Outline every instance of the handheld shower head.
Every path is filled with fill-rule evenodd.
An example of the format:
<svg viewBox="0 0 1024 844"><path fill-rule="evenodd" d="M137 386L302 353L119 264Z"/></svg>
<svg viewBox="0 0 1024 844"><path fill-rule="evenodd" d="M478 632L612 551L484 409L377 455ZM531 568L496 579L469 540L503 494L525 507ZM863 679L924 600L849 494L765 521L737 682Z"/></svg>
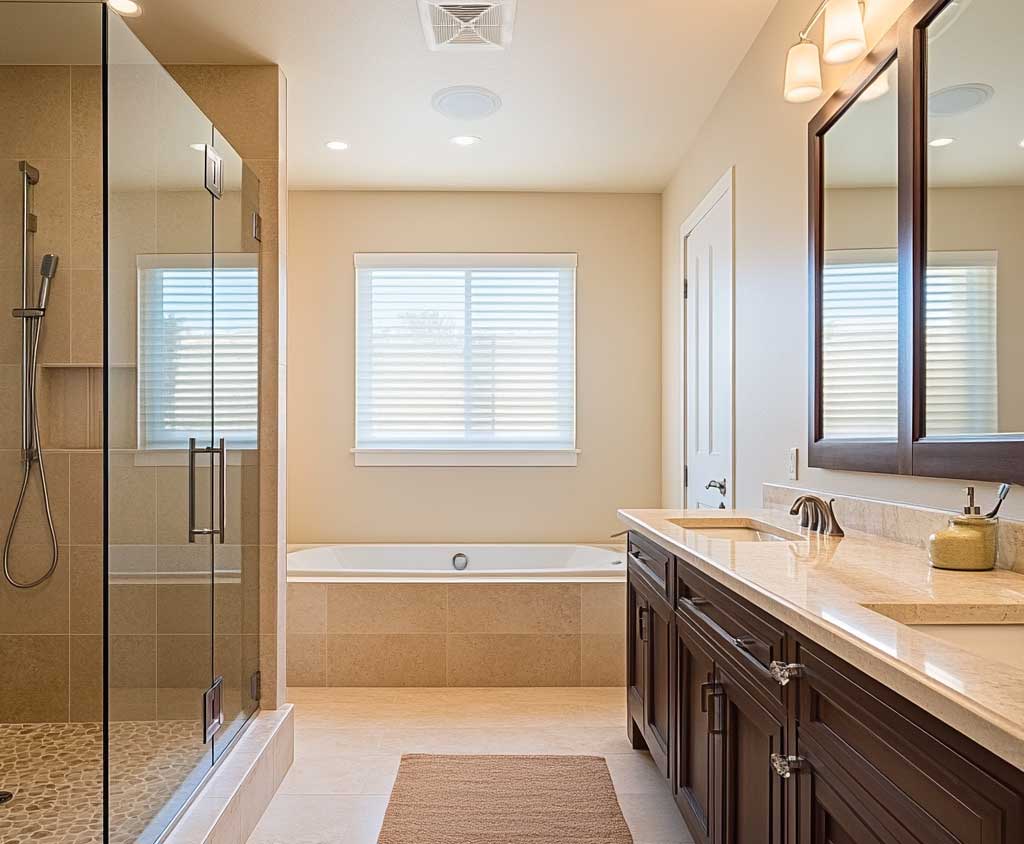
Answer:
<svg viewBox="0 0 1024 844"><path fill-rule="evenodd" d="M51 282L56 274L59 262L59 256L48 252L42 259L40 270L40 274L42 279L39 293L38 306L39 310L45 311L47 307Z"/></svg>

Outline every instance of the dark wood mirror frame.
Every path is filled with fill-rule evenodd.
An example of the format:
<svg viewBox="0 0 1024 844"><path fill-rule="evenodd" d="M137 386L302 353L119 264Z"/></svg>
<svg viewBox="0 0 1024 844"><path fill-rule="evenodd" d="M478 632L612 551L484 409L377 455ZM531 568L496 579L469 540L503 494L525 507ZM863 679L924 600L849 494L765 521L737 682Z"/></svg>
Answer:
<svg viewBox="0 0 1024 844"><path fill-rule="evenodd" d="M916 0L811 121L808 129L809 201L809 422L808 465L815 468L935 477L1024 483L1024 438L1015 436L947 439L927 438L925 427L925 382L924 285L927 257L927 27L953 0ZM898 74L899 343L898 372L898 435L896 440L824 439L823 428L821 331L824 246L824 137L866 88L898 58Z"/></svg>

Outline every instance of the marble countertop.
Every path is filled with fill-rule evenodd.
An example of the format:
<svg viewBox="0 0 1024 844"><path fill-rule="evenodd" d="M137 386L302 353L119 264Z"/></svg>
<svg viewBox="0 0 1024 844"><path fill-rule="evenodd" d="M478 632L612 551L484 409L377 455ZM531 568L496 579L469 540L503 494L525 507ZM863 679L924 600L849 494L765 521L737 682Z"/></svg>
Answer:
<svg viewBox="0 0 1024 844"><path fill-rule="evenodd" d="M932 569L922 548L854 531L839 539L812 534L785 512L766 510L719 511L699 510L619 510L620 521L683 558L720 583L871 676L1020 769L1024 769L1024 663L1017 654L1008 662L973 653L906 625L928 623L1024 624L1024 575L1006 571L956 572ZM672 523L673 519L748 519L804 537L799 541L743 542L712 538Z"/></svg>

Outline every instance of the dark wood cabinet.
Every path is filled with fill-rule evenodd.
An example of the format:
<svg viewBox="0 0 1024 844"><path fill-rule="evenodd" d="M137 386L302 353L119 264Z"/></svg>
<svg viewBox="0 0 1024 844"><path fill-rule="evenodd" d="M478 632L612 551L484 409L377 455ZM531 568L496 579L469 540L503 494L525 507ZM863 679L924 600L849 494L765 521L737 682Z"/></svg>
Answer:
<svg viewBox="0 0 1024 844"><path fill-rule="evenodd" d="M738 596L684 560L631 535L628 580L629 728L634 747L647 747L661 770L669 777L674 798L697 844L1024 844L1024 773Z"/></svg>

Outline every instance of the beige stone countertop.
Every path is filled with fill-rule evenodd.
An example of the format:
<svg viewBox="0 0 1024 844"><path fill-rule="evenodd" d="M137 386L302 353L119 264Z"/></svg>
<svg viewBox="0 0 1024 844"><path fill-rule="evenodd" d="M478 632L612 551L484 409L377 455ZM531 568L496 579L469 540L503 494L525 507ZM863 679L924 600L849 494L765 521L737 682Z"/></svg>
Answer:
<svg viewBox="0 0 1024 844"><path fill-rule="evenodd" d="M1018 652L1004 662L972 653L906 625L926 623L1024 624L1024 575L1003 571L957 572L932 569L924 549L851 530L841 539L812 534L787 513L767 510L619 510L619 520L693 564L699 570L866 673L1020 769L1024 770L1024 669ZM672 523L673 519L748 519L804 537L799 541L745 542L714 538ZM865 605L885 610L885 616Z"/></svg>

